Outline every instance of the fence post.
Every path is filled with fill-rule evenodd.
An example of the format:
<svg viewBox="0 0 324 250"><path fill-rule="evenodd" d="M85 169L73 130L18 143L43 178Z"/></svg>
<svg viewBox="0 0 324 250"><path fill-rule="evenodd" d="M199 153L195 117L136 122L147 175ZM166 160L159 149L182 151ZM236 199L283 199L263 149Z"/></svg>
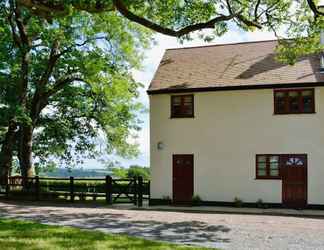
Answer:
<svg viewBox="0 0 324 250"><path fill-rule="evenodd" d="M133 201L134 205L137 205L137 201L138 203L137 198L137 194L138 190L137 183L137 177L135 177L133 178L134 186L133 190L134 188L133 193Z"/></svg>
<svg viewBox="0 0 324 250"><path fill-rule="evenodd" d="M74 177L71 176L70 179L70 201L73 202L74 202Z"/></svg>
<svg viewBox="0 0 324 250"><path fill-rule="evenodd" d="M39 176L35 176L35 197L36 201L39 201L40 199L40 187Z"/></svg>
<svg viewBox="0 0 324 250"><path fill-rule="evenodd" d="M150 202L151 198L151 194L150 190L151 192L150 185L151 187L151 182L149 179L148 184L148 189L147 187L148 193L148 199Z"/></svg>
<svg viewBox="0 0 324 250"><path fill-rule="evenodd" d="M10 187L10 177L8 177L6 184L6 199L9 199Z"/></svg>
<svg viewBox="0 0 324 250"><path fill-rule="evenodd" d="M140 176L138 178L138 204L137 202L138 207L142 207L143 205L143 178L144 177Z"/></svg>
<svg viewBox="0 0 324 250"><path fill-rule="evenodd" d="M106 176L106 186L105 184L106 188L106 203L110 205L112 204L112 194L113 192L112 187L113 189L112 184L112 177L110 176Z"/></svg>

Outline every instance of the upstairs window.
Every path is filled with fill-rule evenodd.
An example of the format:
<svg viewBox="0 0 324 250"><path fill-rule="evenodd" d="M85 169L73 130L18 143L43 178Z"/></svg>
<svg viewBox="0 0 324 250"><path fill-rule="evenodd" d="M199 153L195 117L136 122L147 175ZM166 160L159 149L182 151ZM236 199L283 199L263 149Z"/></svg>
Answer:
<svg viewBox="0 0 324 250"><path fill-rule="evenodd" d="M280 167L279 169L280 163L280 155L256 155L256 179L279 179L280 177Z"/></svg>
<svg viewBox="0 0 324 250"><path fill-rule="evenodd" d="M194 117L194 96L192 95L173 95L175 96L171 96L171 118L183 118Z"/></svg>
<svg viewBox="0 0 324 250"><path fill-rule="evenodd" d="M315 111L314 98L314 89L296 89L292 90L274 90L274 113L277 114L289 114L310 113L314 113Z"/></svg>

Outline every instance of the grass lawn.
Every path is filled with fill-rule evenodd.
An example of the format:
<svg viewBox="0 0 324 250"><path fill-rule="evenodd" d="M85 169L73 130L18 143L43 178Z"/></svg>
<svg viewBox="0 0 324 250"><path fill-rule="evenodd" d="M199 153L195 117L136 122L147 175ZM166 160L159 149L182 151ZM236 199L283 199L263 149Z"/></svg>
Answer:
<svg viewBox="0 0 324 250"><path fill-rule="evenodd" d="M208 249L206 248L202 248L181 246L159 242L146 240L138 238L121 235L106 234L101 232L85 230L69 227L43 225L35 222L14 220L4 219L0 219L0 250L14 249L33 250L39 249L43 250L70 249L80 250L113 249L129 249L133 250L142 249L175 250L179 250Z"/></svg>

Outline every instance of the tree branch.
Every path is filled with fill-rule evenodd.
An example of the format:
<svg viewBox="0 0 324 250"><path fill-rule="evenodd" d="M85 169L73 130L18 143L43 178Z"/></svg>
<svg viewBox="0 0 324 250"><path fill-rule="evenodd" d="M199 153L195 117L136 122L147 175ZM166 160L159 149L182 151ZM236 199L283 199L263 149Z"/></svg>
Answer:
<svg viewBox="0 0 324 250"><path fill-rule="evenodd" d="M107 1L99 0L95 1L68 1L69 4L78 10L83 10L92 13L117 10L120 14L131 21L135 22L152 30L169 36L180 37L195 31L205 29L213 29L217 23L232 20L236 20L241 22L248 26L252 26L261 29L262 25L257 22L257 18L250 20L242 15L241 11L235 12L230 12L229 16L221 14L208 21L200 23L189 25L178 30L175 30L171 28L164 27L156 23L138 15L129 10L128 6L124 2L123 0L115 0ZM68 15L68 5L62 1L53 1L45 0L41 1L29 0L16 0L22 5L30 9L34 14L45 17L52 18L56 16L64 15ZM258 1L254 10L257 11L261 1Z"/></svg>
<svg viewBox="0 0 324 250"><path fill-rule="evenodd" d="M43 74L42 75L39 82L38 81L38 85L40 88L44 88L54 68L56 63L60 56L60 55L58 52L59 45L59 41L57 40L55 40L52 45L50 55L47 63L47 67Z"/></svg>
<svg viewBox="0 0 324 250"><path fill-rule="evenodd" d="M20 4L28 8L35 14L43 17L48 20L50 20L57 16L64 16L69 14L69 7L67 4L67 2L77 10L86 11L90 13L97 13L106 11L110 11L114 10L113 6L110 1L105 0L87 1L81 2L83 1L54 1L44 0L40 1L30 0L17 0Z"/></svg>
<svg viewBox="0 0 324 250"><path fill-rule="evenodd" d="M262 25L255 21L249 20L242 15L240 13L237 17L240 21L244 23L245 25L258 28L261 29L262 29Z"/></svg>
<svg viewBox="0 0 324 250"><path fill-rule="evenodd" d="M46 98L48 98L55 94L66 86L66 85L75 81L86 82L85 80L78 76L75 76L71 75L73 76L68 76L68 77L57 80L52 88L45 93Z"/></svg>
<svg viewBox="0 0 324 250"><path fill-rule="evenodd" d="M55 40L52 45L50 55L47 63L47 67L43 74L38 83L38 88L35 94L35 98L37 93L39 98L42 98L41 94L42 95L49 78L52 73L56 63L59 58L66 53L70 52L73 47L81 47L92 41L103 39L107 39L107 36L100 36L98 37L90 38L80 43L76 43L75 45L68 48L59 53L59 41ZM54 94L62 88L60 87L69 82L79 80L81 81L81 79L74 77L69 77L71 78L66 78L63 80L58 81L52 89L46 93L45 94L45 98L47 98L51 95Z"/></svg>
<svg viewBox="0 0 324 250"><path fill-rule="evenodd" d="M14 14L15 21L17 25L21 40L22 44L26 47L28 48L31 47L31 42L28 37L25 25L21 16L21 14L20 10L18 6L14 5L14 3L12 3L13 8L15 15Z"/></svg>
<svg viewBox="0 0 324 250"><path fill-rule="evenodd" d="M257 19L255 15L254 21L249 20L239 13L236 17L238 18L236 19L240 19L238 20L244 23L244 24L248 26L252 26L256 27L260 29L262 29L262 25L258 23L257 24ZM230 4L230 1L228 0L226 0L226 4L229 12L231 14L233 14L233 10ZM258 4L257 5L255 9L255 12L257 12Z"/></svg>
<svg viewBox="0 0 324 250"><path fill-rule="evenodd" d="M80 43L77 43L71 46L64 50L60 53L58 55L59 57L65 54L66 53L71 52L74 47L80 47L84 46L88 43L92 41L103 40L101 39L106 39L108 38L106 35L104 36L95 37L87 39L84 41Z"/></svg>
<svg viewBox="0 0 324 250"><path fill-rule="evenodd" d="M19 42L20 46L19 47L21 51L22 55L21 56L21 80L19 85L18 86L18 92L19 90L18 98L18 102L23 106L25 106L26 102L28 83L29 64L31 44L29 39L28 36L25 25L22 20L21 13L18 6L17 6L15 1L14 0L10 0L9 2L11 11L12 11L13 15L12 19L15 21L18 31L17 37L19 37ZM14 32L16 31L15 26L12 21L12 27Z"/></svg>
<svg viewBox="0 0 324 250"><path fill-rule="evenodd" d="M135 14L128 10L128 9L124 4L122 0L113 0L114 5L116 8L123 16L132 21L142 25L150 29L163 34L176 37L180 37L191 32L199 30L209 28L207 29L212 29L214 28L216 23L230 20L236 17L238 17L239 13L233 13L227 16L223 15L221 15L207 22L190 25L186 27L176 31L168 28L163 27L146 19Z"/></svg>
<svg viewBox="0 0 324 250"><path fill-rule="evenodd" d="M321 15L322 16L324 16L324 12L321 12L317 7L313 0L307 0L308 5L313 13L314 15L315 20L317 17Z"/></svg>
<svg viewBox="0 0 324 250"><path fill-rule="evenodd" d="M55 66L57 61L59 58L58 47L59 49L59 44L58 40L55 40L52 45L50 54L47 62L47 66L39 80L37 85L36 86L36 90L33 96L30 114L32 121L35 124L38 118L40 113L47 103L47 99L48 99L47 95L44 95L45 89L46 86Z"/></svg>
<svg viewBox="0 0 324 250"><path fill-rule="evenodd" d="M8 21L10 26L13 39L14 43L17 47L21 48L21 42L19 37L16 32L15 27L15 26L12 19L13 17L13 13L10 13L8 17Z"/></svg>
<svg viewBox="0 0 324 250"><path fill-rule="evenodd" d="M262 0L258 0L255 7L254 12L254 19L257 20L258 18L258 11L261 1Z"/></svg>

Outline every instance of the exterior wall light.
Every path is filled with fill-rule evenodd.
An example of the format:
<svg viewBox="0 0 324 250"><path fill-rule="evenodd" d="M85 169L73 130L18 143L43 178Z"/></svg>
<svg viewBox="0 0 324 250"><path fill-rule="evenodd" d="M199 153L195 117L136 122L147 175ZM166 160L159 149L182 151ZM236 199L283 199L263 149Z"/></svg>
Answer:
<svg viewBox="0 0 324 250"><path fill-rule="evenodd" d="M164 143L161 141L157 143L157 149L159 150L163 150L164 148Z"/></svg>

